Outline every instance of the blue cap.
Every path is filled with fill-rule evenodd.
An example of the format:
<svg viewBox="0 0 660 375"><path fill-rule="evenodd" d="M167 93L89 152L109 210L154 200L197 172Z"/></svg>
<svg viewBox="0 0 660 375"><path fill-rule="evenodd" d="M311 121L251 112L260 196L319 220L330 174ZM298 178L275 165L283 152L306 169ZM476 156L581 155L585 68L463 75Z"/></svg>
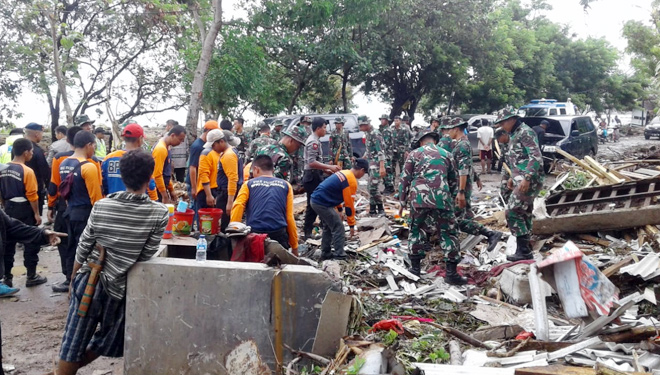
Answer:
<svg viewBox="0 0 660 375"><path fill-rule="evenodd" d="M39 131L43 131L44 126L33 122L25 126L25 129Z"/></svg>

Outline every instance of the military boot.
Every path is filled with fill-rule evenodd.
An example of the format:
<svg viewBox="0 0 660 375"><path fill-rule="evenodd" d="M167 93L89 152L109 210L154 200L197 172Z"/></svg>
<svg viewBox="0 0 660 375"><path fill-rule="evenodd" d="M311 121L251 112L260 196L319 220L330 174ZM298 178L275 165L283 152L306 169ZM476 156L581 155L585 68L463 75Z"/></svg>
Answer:
<svg viewBox="0 0 660 375"><path fill-rule="evenodd" d="M377 210L376 207L378 207L374 204L370 204L369 215L375 215L377 214Z"/></svg>
<svg viewBox="0 0 660 375"><path fill-rule="evenodd" d="M382 216L386 214L385 213L384 208L382 203L381 203L377 205L378 213L378 215Z"/></svg>
<svg viewBox="0 0 660 375"><path fill-rule="evenodd" d="M516 253L512 255L507 256L507 260L510 262L515 262L523 260L529 260L533 259L532 249L531 248L529 234L524 236L520 236L516 238L517 244Z"/></svg>
<svg viewBox="0 0 660 375"><path fill-rule="evenodd" d="M480 234L487 237L488 245L486 251L489 252L493 251L501 239L504 233L497 231L492 230L485 228L484 227Z"/></svg>
<svg viewBox="0 0 660 375"><path fill-rule="evenodd" d="M463 285L467 284L467 278L462 277L458 274L457 269L458 263L452 262L446 262L446 275L444 280L447 284L454 285Z"/></svg>
<svg viewBox="0 0 660 375"><path fill-rule="evenodd" d="M410 253L409 258L411 262L411 266L409 269L410 272L415 275L419 277L421 274L421 261L424 257L424 255L416 254L411 254Z"/></svg>

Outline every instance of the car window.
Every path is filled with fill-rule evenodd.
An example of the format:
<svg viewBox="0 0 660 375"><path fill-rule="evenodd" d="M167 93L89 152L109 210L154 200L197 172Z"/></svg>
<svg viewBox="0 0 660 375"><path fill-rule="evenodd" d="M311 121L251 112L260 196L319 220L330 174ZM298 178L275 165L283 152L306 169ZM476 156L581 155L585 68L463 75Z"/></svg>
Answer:
<svg viewBox="0 0 660 375"><path fill-rule="evenodd" d="M560 113L561 115L565 115L566 113L566 109L564 108L560 108Z"/></svg>
<svg viewBox="0 0 660 375"><path fill-rule="evenodd" d="M571 121L571 133L573 133L575 131L579 131L577 122L575 119Z"/></svg>
<svg viewBox="0 0 660 375"><path fill-rule="evenodd" d="M549 115L553 116L551 115L557 115L557 110L553 108L551 110L550 108Z"/></svg>
<svg viewBox="0 0 660 375"><path fill-rule="evenodd" d="M582 117L577 119L577 124L579 132L582 134L589 132L593 130L593 128L590 123L589 118Z"/></svg>

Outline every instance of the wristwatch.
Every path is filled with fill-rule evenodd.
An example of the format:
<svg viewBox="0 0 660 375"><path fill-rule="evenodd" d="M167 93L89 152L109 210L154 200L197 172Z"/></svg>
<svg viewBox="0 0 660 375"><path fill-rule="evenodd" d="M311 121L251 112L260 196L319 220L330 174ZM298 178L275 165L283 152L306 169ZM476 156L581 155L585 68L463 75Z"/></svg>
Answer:
<svg viewBox="0 0 660 375"><path fill-rule="evenodd" d="M532 177L530 174L526 174L524 177L525 180L530 181L531 181Z"/></svg>
<svg viewBox="0 0 660 375"><path fill-rule="evenodd" d="M460 194L465 194L465 190L463 189L461 189L457 192Z"/></svg>

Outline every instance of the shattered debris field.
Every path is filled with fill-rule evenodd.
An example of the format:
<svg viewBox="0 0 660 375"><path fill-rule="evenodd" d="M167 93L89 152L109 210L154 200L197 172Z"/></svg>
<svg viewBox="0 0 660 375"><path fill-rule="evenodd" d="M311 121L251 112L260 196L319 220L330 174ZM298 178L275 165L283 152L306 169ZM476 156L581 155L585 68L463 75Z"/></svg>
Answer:
<svg viewBox="0 0 660 375"><path fill-rule="evenodd" d="M275 354L258 350L266 358L284 358L278 373L287 374L476 374L510 375L553 374L591 374L656 373L660 366L660 311L658 307L660 270L660 209L660 154L655 157L660 141L644 141L640 135L603 145L597 158L556 162L545 182L542 199L536 201L533 242L535 260L508 263L505 256L515 250L515 241L507 233L494 251L487 252L485 238L461 235L462 260L458 271L469 279L469 285L460 287L444 284L443 253L432 250L423 262L421 278L407 271L407 225L391 196L385 202L387 217L369 217L366 184L359 184L357 237L347 241L348 261L320 261L320 240L309 240L299 250L304 262L310 263L335 285L333 294L323 295L322 303L336 297L335 310L327 309L325 302L316 316L318 327L309 334L313 341L308 350L283 345L284 354L277 354L277 337L265 332ZM14 267L14 282L22 291L14 298L0 300L4 362L9 374L42 374L53 369L62 336L68 304L67 295L50 293L50 284L61 280L57 251L41 251L40 272L50 280L46 285L31 289L24 288L25 268ZM492 229L508 232L499 195L500 175L481 175L485 187L474 195L473 207L479 221ZM124 374L124 359L100 358L79 374ZM246 366L244 374L267 374L261 363L255 367ZM304 196L296 197L296 213L304 211ZM227 364L220 363L216 373L226 373ZM272 311L263 311L266 324ZM23 264L20 251L15 264Z"/></svg>

